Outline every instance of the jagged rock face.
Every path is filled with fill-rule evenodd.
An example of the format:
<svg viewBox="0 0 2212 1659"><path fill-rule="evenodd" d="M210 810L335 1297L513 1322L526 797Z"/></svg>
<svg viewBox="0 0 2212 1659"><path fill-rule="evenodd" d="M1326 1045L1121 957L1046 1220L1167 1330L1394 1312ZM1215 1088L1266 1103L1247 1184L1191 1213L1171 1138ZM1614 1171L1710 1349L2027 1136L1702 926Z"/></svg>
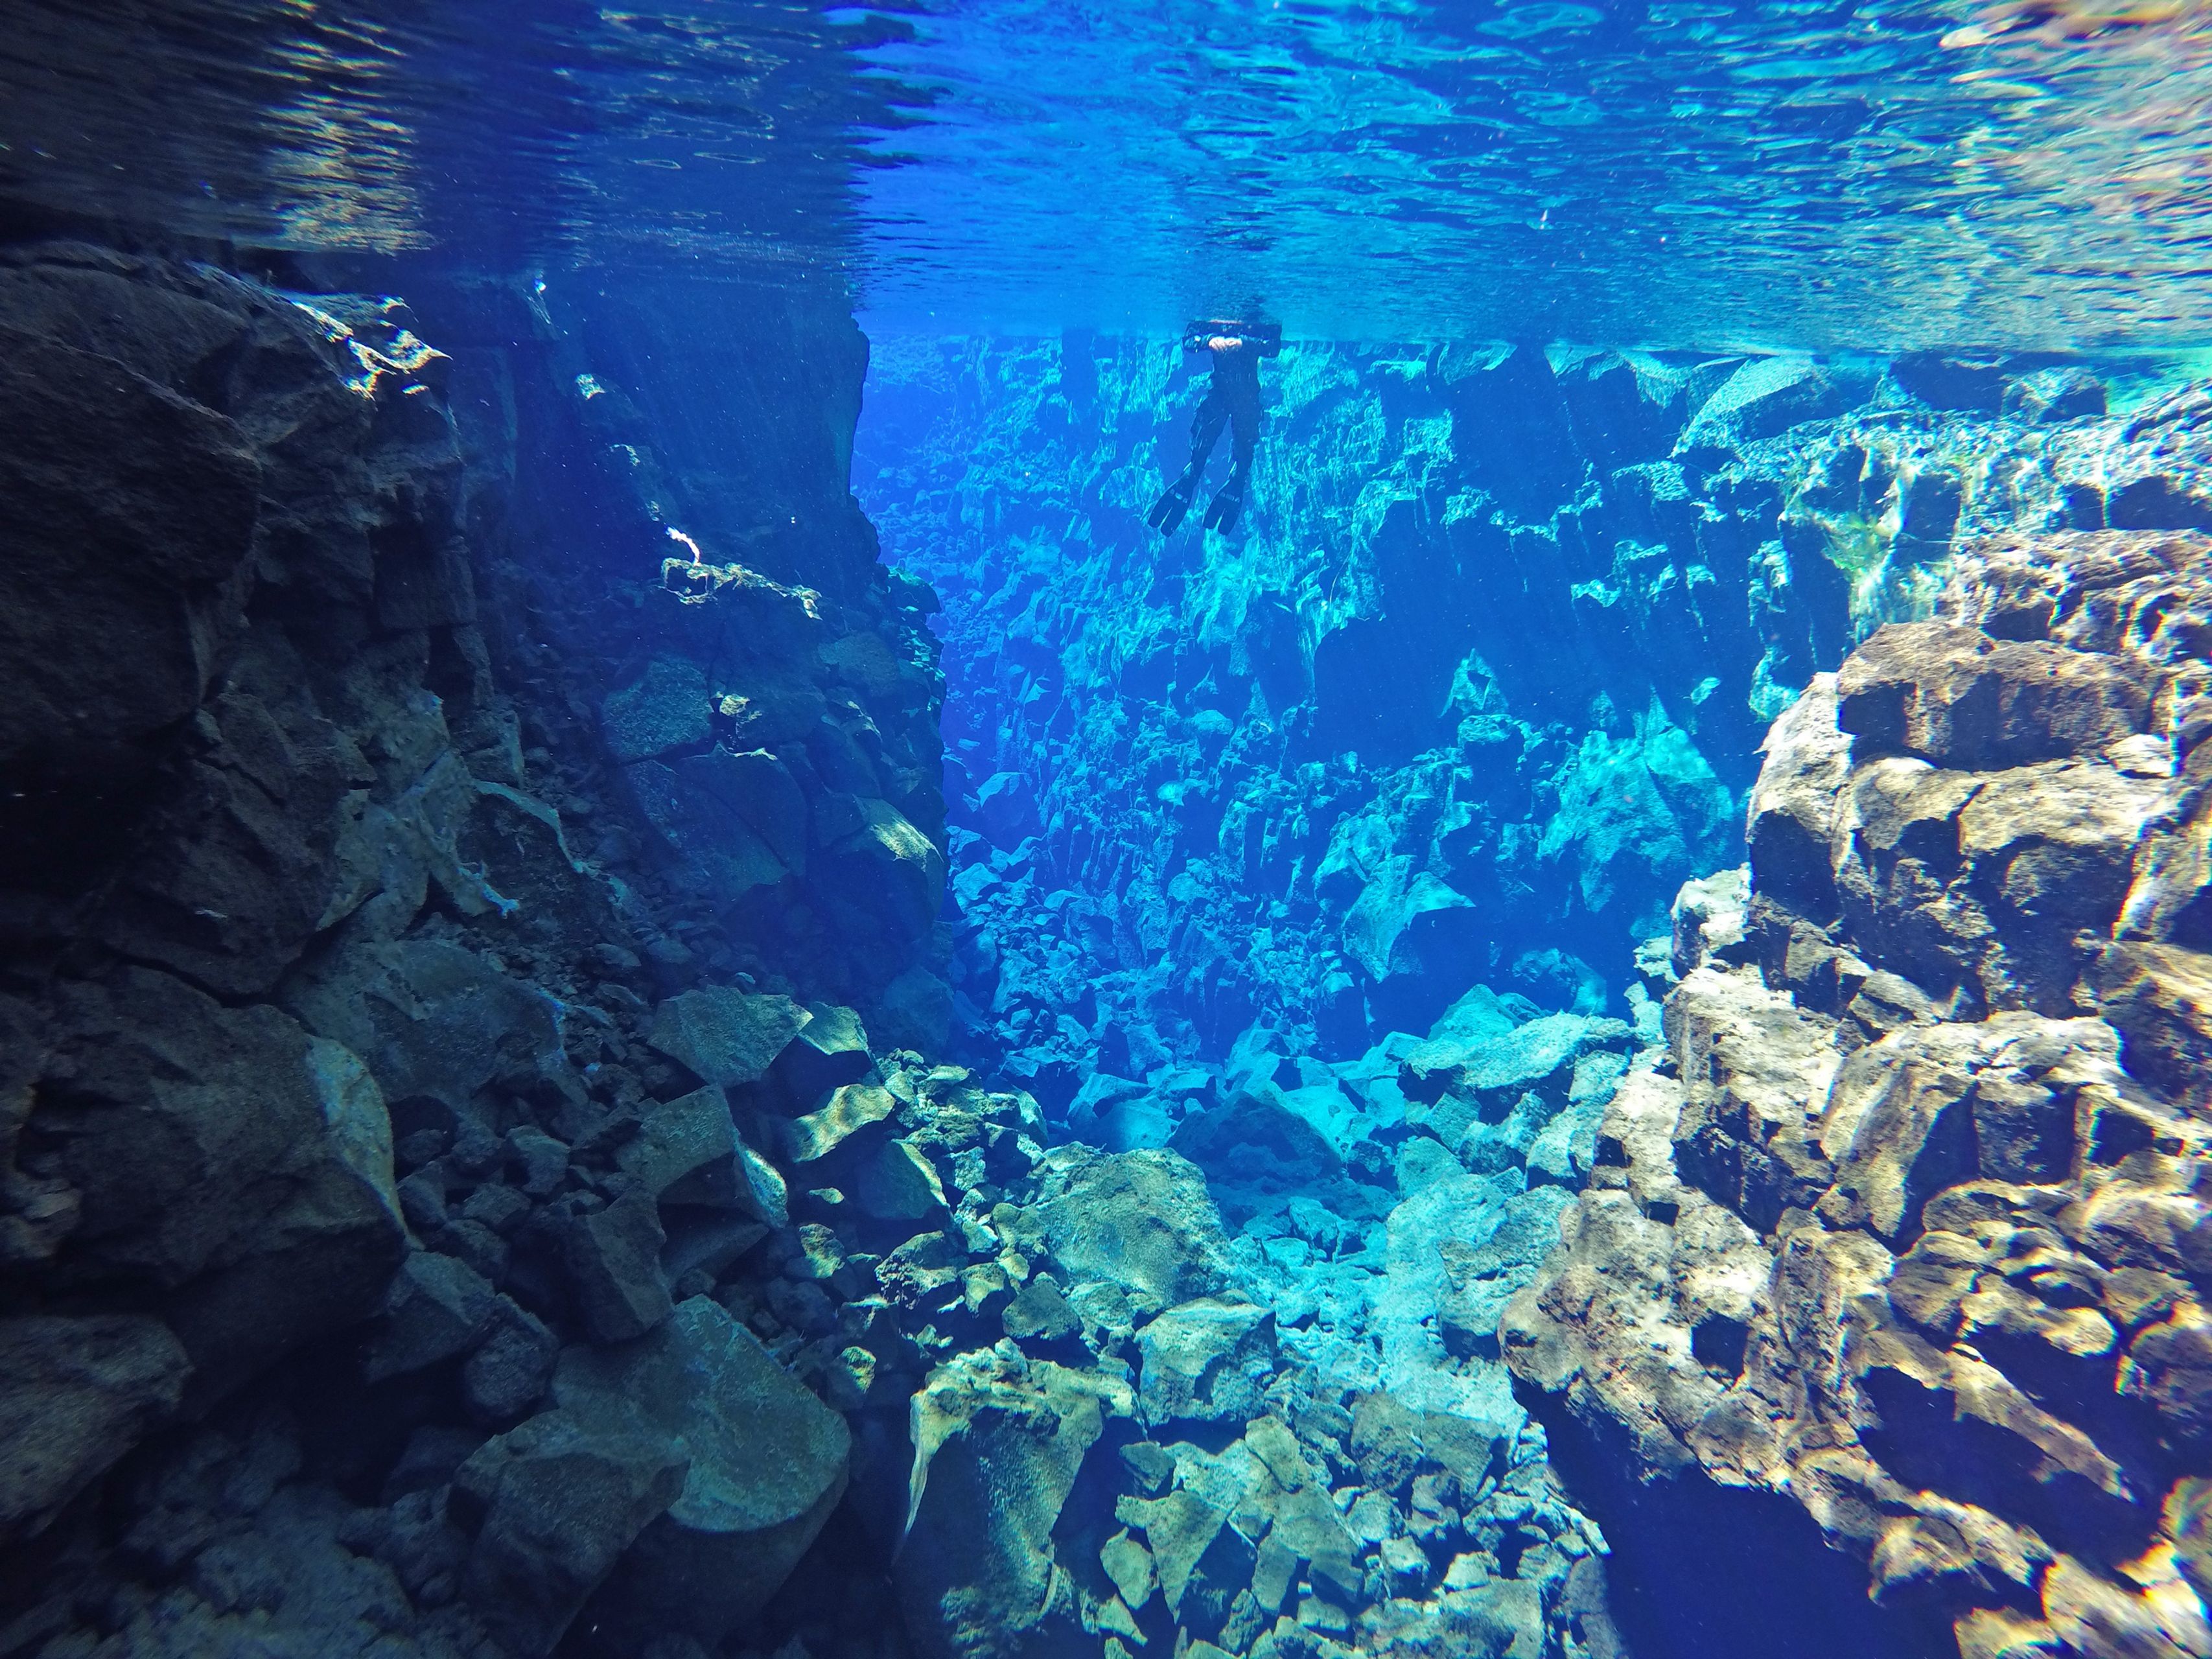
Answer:
<svg viewBox="0 0 2212 1659"><path fill-rule="evenodd" d="M280 293L207 270L50 245L0 256L9 454L0 464L0 1643L10 1654L378 1650L436 1657L714 1644L757 1620L837 1512L854 1465L851 1430L889 1331L818 1212L839 1180L882 1250L946 1219L945 1181L910 1124L869 1137L887 1113L823 1111L823 1097L884 1083L852 994L893 1040L943 1024L931 928L943 868L930 659L841 482L864 352L848 318L785 307L734 351L823 417L750 453L744 490L805 528L758 550L774 575L726 561L660 574L659 524L595 473L541 501L520 457L551 452L573 386L556 340L433 351L395 301ZM562 571L534 515L581 503L651 543L626 574L599 567L544 610L522 563Z"/></svg>
<svg viewBox="0 0 2212 1659"><path fill-rule="evenodd" d="M1055 1110L1079 1085L1092 1045L1117 1077L1224 1054L1255 1019L1331 1059L1359 1052L1390 1030L1422 1030L1474 981L1589 1012L1633 977L1632 948L1660 931L1681 879L1735 864L1759 735L1802 686L1883 620L1924 617L1954 543L2012 528L2194 524L2203 507L2160 455L2202 416L2187 396L2129 421L2105 419L2100 390L2085 373L1913 360L1884 376L1783 359L1705 362L1560 349L1293 347L1268 368L1269 411L1246 523L1235 536L1161 540L1141 515L1181 461L1189 386L1158 346L1072 336L1054 344L897 342L879 350L858 483L895 556L942 590L953 681L947 723L952 894L963 923L953 964L967 1036L982 1054L1009 1054Z"/></svg>
<svg viewBox="0 0 2212 1659"><path fill-rule="evenodd" d="M1554 1446L1615 1544L1617 1596L1647 1655L1722 1640L1741 1650L1923 1653L1954 1638L1961 1654L2197 1654L2212 1646L2200 1534L2206 1424L2208 1241L2201 907L2202 698L2212 543L2198 534L2106 532L2000 538L1960 556L1929 621L1885 628L1777 721L1751 806L1748 902L1735 912L1699 895L1696 921L1678 929L1664 1061L1627 1079L1604 1114L1592 1183L1564 1217L1559 1246L1502 1322L1508 1364L1555 1427ZM1704 1552L1741 1552L1806 1589L1779 1603L1694 1565ZM1619 1589L1684 1574L1701 1620L1680 1598Z"/></svg>
<svg viewBox="0 0 2212 1659"><path fill-rule="evenodd" d="M148 1430L180 1413L199 1413L298 1345L372 1312L406 1249L385 1091L362 1057L284 1007L277 988L317 935L378 890L349 860L363 817L404 793L435 757L512 742L485 697L467 569L452 556L459 456L435 397L445 362L413 338L397 307L345 300L314 312L228 278L66 246L0 259L11 442L5 475L4 788L6 1097L0 1111L0 1260L5 1260L9 1440L41 1449L7 1484L9 1537L35 1531Z"/></svg>

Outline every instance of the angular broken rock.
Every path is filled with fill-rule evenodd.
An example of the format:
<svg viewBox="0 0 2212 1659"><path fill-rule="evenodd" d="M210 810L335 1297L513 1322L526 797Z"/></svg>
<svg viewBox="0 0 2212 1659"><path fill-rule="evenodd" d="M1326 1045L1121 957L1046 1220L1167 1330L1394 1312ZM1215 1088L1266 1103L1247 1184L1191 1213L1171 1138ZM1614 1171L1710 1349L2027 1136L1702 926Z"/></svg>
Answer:
<svg viewBox="0 0 2212 1659"><path fill-rule="evenodd" d="M1180 1419L1211 1422L1248 1420L1262 1410L1265 1388L1273 1376L1276 1346L1273 1315L1245 1302L1202 1297L1164 1310L1138 1333L1142 1364L1137 1404L1143 1419L1154 1428Z"/></svg>
<svg viewBox="0 0 2212 1659"><path fill-rule="evenodd" d="M894 1566L894 1579L910 1636L927 1659L990 1659L1080 1641L1082 1632L1073 1581L1058 1556L1055 1528L1109 1416L1127 1417L1132 1405L1127 1385L1109 1377L1023 1358L1003 1346L963 1354L933 1370L912 1404L912 1437L915 1449L905 1536Z"/></svg>
<svg viewBox="0 0 2212 1659"><path fill-rule="evenodd" d="M845 1421L787 1371L747 1329L702 1296L687 1300L650 1336L616 1349L568 1349L556 1372L551 1395L559 1411L610 1435L637 1434L682 1449L688 1464L681 1487L664 1512L644 1528L600 1594L605 1615L629 1630L681 1632L711 1647L762 1610L815 1539L847 1486L850 1437Z"/></svg>
<svg viewBox="0 0 2212 1659"><path fill-rule="evenodd" d="M462 1369L463 1398L476 1420L496 1427L512 1423L541 1399L550 1379L559 1346L542 1321L503 1295L496 1298L485 1336Z"/></svg>
<svg viewBox="0 0 2212 1659"><path fill-rule="evenodd" d="M647 1038L653 1048L678 1060L708 1084L727 1088L754 1083L768 1074L771 1064L810 1018L805 1011L786 996L748 993L732 987L707 987L669 999L659 1006Z"/></svg>
<svg viewBox="0 0 2212 1659"><path fill-rule="evenodd" d="M432 1251L417 1250L404 1263L387 1292L385 1313L372 1335L363 1369L364 1379L372 1382L431 1365L465 1352L485 1328L494 1310L495 1295L491 1283L459 1259Z"/></svg>
<svg viewBox="0 0 2212 1659"><path fill-rule="evenodd" d="M660 1203L726 1208L750 1206L751 1194L736 1159L738 1139L726 1097L720 1086L711 1084L673 1101L650 1103L645 1109L639 1131L617 1152L617 1164Z"/></svg>
<svg viewBox="0 0 2212 1659"><path fill-rule="evenodd" d="M1038 1168L1037 1200L1029 1208L1044 1246L1061 1266L1060 1281L1067 1285L1097 1280L1118 1287L1140 1311L1156 1311L1178 1302L1217 1294L1228 1286L1227 1243L1215 1205L1198 1170L1184 1158L1165 1150L1106 1154L1070 1145L1052 1149Z"/></svg>
<svg viewBox="0 0 2212 1659"><path fill-rule="evenodd" d="M165 1321L192 1357L191 1401L210 1403L297 1343L373 1314L406 1248L393 1178L390 1118L376 1082L357 1055L265 1004L233 1009L164 974L132 969L68 993L73 1105L60 1161L86 1216L58 1262L62 1272L86 1283L122 1276L160 1289Z"/></svg>
<svg viewBox="0 0 2212 1659"><path fill-rule="evenodd" d="M860 1164L853 1177L853 1198L862 1213L877 1220L903 1223L920 1223L943 1213L949 1206L943 1183L929 1160L907 1139L885 1141Z"/></svg>
<svg viewBox="0 0 2212 1659"><path fill-rule="evenodd" d="M552 1651L584 1603L648 1522L667 1508L684 1487L690 1461L686 1443L649 1429L624 1430L570 1412L543 1413L488 1443L467 1460L455 1476L456 1503L482 1516L463 1579L465 1593L489 1630L520 1659L538 1659Z"/></svg>
<svg viewBox="0 0 2212 1659"><path fill-rule="evenodd" d="M577 1304L589 1334L599 1342L617 1342L640 1336L666 1318L673 1307L659 1256L665 1237L652 1194L635 1188L599 1211L567 1218L560 1231L562 1253Z"/></svg>
<svg viewBox="0 0 2212 1659"><path fill-rule="evenodd" d="M1834 675L1821 673L1775 722L1762 745L1765 758L1749 796L1747 835L1751 871L1759 890L1795 902L1815 915L1824 916L1833 908L1833 878L1830 866L1838 795L1850 767L1850 738L1838 726L1838 707Z"/></svg>
<svg viewBox="0 0 2212 1659"><path fill-rule="evenodd" d="M156 1319L137 1315L33 1316L0 1320L0 1542L37 1532L67 1500L82 1490L147 1431L178 1408L190 1364L175 1335Z"/></svg>
<svg viewBox="0 0 2212 1659"><path fill-rule="evenodd" d="M1590 1476L1583 1496L1621 1553L1685 1565L1759 1528L1771 1553L1765 1578L1816 1583L1841 1552L1862 1562L1868 1591L1812 1610L1708 1574L1695 1600L1747 1651L1927 1650L1932 1614L1969 1656L2209 1652L2201 1472L2212 1419L2212 1338L2201 1308L2212 1279L2206 1064L2212 1053L2212 958L2198 951L2212 877L2187 780L2203 738L2212 564L2194 532L2028 536L1958 551L1937 611L1959 621L1887 627L1858 648L1838 675L1842 756L1805 699L1774 730L1752 807L1753 966L1698 966L1667 998L1669 1068L1630 1075L1601 1120L1596 1161L1535 1281L1510 1300L1499 1332L1509 1368L1553 1438ZM1398 1471L1388 1439L1354 1428L1353 1455L1372 1486ZM1824 823L1835 888L1824 888L1816 855ZM1711 1521L1716 1493L1738 1514L1723 1530Z"/></svg>

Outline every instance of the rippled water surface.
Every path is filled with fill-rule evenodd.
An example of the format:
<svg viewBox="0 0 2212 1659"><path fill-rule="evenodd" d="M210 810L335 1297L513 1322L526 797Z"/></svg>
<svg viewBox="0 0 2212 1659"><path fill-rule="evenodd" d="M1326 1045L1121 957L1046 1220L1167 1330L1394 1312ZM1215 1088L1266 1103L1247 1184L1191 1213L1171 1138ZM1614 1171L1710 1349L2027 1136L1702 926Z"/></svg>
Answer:
<svg viewBox="0 0 2212 1659"><path fill-rule="evenodd" d="M943 308L983 304L1033 315L1070 310L1162 323L1189 307L1262 293L1302 331L1349 336L1524 332L1613 340L1893 344L1940 339L2081 340L2200 336L2206 295L2207 7L2059 0L1978 9L1923 4L1567 3L1556 0L1354 4L1346 0L967 0L921 21L918 41L877 54L902 74L951 88L933 125L896 142L921 164L877 175L869 194L882 305Z"/></svg>
<svg viewBox="0 0 2212 1659"><path fill-rule="evenodd" d="M20 211L106 216L272 246L428 256L505 268L573 263L855 283L874 318L938 328L1170 327L1194 309L1263 299L1297 333L1373 338L1530 333L1613 342L1888 346L1942 341L2053 345L2202 343L2208 282L2206 115L2212 108L2212 9L2199 0L2010 0L2002 5L1577 3L1555 0L927 0L878 10L723 0L615 9L550 0L383 0L347 7L290 0L175 0L156 6L14 0L0 37L0 192Z"/></svg>
<svg viewBox="0 0 2212 1659"><path fill-rule="evenodd" d="M855 50L904 25L785 0L704 0L605 8L564 0L0 0L0 198L34 212L89 215L264 247L362 254L427 253L454 263L517 270L536 263L617 264L807 281L848 267L854 255L850 187L861 138L899 123L895 89L865 82Z"/></svg>

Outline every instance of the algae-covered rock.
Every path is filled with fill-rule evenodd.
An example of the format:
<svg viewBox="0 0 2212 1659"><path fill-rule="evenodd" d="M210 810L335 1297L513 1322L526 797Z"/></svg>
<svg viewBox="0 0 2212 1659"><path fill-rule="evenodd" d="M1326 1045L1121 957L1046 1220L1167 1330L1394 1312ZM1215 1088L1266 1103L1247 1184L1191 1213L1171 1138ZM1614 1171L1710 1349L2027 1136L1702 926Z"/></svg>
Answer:
<svg viewBox="0 0 2212 1659"><path fill-rule="evenodd" d="M1180 1302L1218 1294L1228 1284L1227 1239L1201 1175L1190 1163L1170 1151L1145 1151L1104 1155L1078 1146L1048 1151L1038 1169L1036 1193L1030 1210L1042 1243L1062 1270L1063 1282L1101 1281L1118 1287L1140 1309L1152 1312Z"/></svg>
<svg viewBox="0 0 2212 1659"><path fill-rule="evenodd" d="M818 1003L806 1006L803 1024L775 1059L775 1076L795 1106L810 1107L817 1104L824 1092L865 1078L872 1067L866 1031L857 1013L850 1008Z"/></svg>
<svg viewBox="0 0 2212 1659"><path fill-rule="evenodd" d="M757 1082L809 1018L807 1012L787 997L749 993L732 987L719 986L688 992L663 1002L657 1010L648 1038L654 1045L711 1085L732 1087Z"/></svg>
<svg viewBox="0 0 2212 1659"><path fill-rule="evenodd" d="M806 1164L823 1159L864 1136L872 1143L884 1136L866 1134L893 1116L898 1103L887 1090L877 1085L848 1084L832 1090L815 1110L790 1121L786 1131L786 1146L793 1163Z"/></svg>
<svg viewBox="0 0 2212 1659"><path fill-rule="evenodd" d="M933 1371L913 1401L912 1437L915 1449L907 1528L893 1573L909 1633L924 1653L942 1659L1006 1659L1079 1642L1085 1610L1076 1583L1058 1559L1056 1538L1073 1521L1064 1511L1111 1418L1127 1417L1132 1404L1126 1383L1013 1353L1008 1348L967 1353Z"/></svg>

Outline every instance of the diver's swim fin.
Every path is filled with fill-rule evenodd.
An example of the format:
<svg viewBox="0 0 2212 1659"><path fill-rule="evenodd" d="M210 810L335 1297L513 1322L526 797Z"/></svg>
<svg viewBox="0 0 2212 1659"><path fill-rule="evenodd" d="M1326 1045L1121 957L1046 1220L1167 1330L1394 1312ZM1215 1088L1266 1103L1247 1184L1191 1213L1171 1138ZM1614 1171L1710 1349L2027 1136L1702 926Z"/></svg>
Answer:
<svg viewBox="0 0 2212 1659"><path fill-rule="evenodd" d="M1179 527L1194 501L1198 479L1187 472L1172 483L1154 505L1147 515L1147 522L1164 535L1171 535Z"/></svg>
<svg viewBox="0 0 2212 1659"><path fill-rule="evenodd" d="M1203 528L1227 534L1232 530L1240 514L1243 501L1243 482L1237 481L1227 485L1212 498L1203 521Z"/></svg>

